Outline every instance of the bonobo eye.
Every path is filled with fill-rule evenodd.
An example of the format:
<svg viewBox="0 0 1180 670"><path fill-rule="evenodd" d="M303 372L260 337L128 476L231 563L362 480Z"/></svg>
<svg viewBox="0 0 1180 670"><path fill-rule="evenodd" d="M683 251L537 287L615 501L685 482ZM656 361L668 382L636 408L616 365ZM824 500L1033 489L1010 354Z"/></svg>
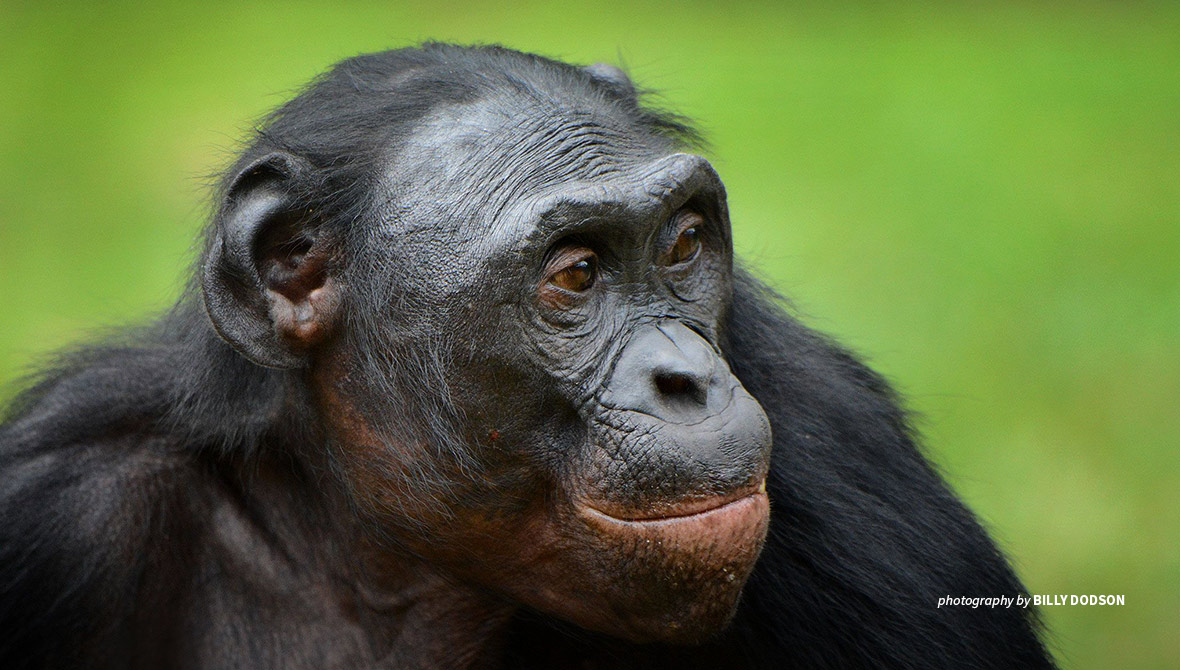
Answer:
<svg viewBox="0 0 1180 670"><path fill-rule="evenodd" d="M547 277L542 288L542 298L556 306L560 306L569 302L592 287L596 281L598 267L597 256L587 248L570 248L559 251L547 264Z"/></svg>
<svg viewBox="0 0 1180 670"><path fill-rule="evenodd" d="M672 266L688 262L695 258L701 249L700 227L703 223L702 216L693 212L685 212L678 216L679 234L672 246L666 251L662 259L662 263L667 266Z"/></svg>
<svg viewBox="0 0 1180 670"><path fill-rule="evenodd" d="M589 289L593 285L596 275L596 260L594 256L588 256L554 273L549 279L549 283L567 291L576 292L582 292Z"/></svg>

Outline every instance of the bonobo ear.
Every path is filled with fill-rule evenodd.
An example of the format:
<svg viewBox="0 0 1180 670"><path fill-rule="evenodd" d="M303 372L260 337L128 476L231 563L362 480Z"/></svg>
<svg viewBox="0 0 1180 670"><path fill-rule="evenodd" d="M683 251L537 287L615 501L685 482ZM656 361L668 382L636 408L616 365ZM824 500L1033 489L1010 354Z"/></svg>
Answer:
<svg viewBox="0 0 1180 670"><path fill-rule="evenodd" d="M328 334L335 321L339 299L337 285L328 272L329 245L297 195L310 174L310 167L302 160L285 153L271 153L240 170L225 195L203 267L202 284L206 309L219 335L246 357L261 365L278 368L296 368L306 364L308 351Z"/></svg>

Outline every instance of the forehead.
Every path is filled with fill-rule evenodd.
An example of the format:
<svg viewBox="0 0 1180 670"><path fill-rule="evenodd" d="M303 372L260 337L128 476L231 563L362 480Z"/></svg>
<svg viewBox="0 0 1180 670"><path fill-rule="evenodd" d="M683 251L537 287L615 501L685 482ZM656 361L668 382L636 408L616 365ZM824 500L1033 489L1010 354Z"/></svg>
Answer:
<svg viewBox="0 0 1180 670"><path fill-rule="evenodd" d="M466 220L503 211L512 205L557 190L582 188L594 185L623 185L641 180L661 158L674 152L669 142L639 127L623 113L601 105L564 103L518 95L505 95L437 109L392 153L386 178L405 209Z"/></svg>
<svg viewBox="0 0 1180 670"><path fill-rule="evenodd" d="M724 188L709 163L699 156L677 152L673 144L606 110L509 99L491 99L437 109L389 153L378 191L376 231L366 237L366 268L397 280L404 290L430 305L429 313L443 315L470 303L472 297L533 281L548 247L565 236L608 234L615 245L641 251L646 237L677 208L696 198L716 218L720 235L729 239Z"/></svg>

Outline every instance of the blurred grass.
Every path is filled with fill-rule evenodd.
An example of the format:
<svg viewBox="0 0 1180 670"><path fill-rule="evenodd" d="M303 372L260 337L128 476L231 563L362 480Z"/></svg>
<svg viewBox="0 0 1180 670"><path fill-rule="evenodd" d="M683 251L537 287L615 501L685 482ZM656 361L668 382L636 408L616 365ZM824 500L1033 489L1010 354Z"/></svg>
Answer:
<svg viewBox="0 0 1180 670"><path fill-rule="evenodd" d="M1006 547L1033 593L1125 593L1123 608L1059 607L1045 611L1063 665L1080 668L1172 668L1180 662L1180 4L1040 6L946 4L830 7L732 3L463 3L179 3L58 7L6 1L0 9L0 383L11 381L39 355L82 337L99 325L146 318L176 297L205 208L205 185L252 121L338 58L427 39L499 43L579 62L622 61L642 85L661 90L663 103L701 120L714 146L710 155L727 181L739 252L797 302L809 322L857 348L901 388L921 415L931 455Z"/></svg>

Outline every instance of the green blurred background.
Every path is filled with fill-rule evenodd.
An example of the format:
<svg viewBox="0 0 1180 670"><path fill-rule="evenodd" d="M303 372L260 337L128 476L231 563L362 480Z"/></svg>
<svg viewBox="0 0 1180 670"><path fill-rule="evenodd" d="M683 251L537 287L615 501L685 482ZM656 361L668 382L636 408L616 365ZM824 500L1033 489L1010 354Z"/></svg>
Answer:
<svg viewBox="0 0 1180 670"><path fill-rule="evenodd" d="M1076 668L1176 668L1180 660L1180 4L1039 6L934 4L879 7L727 3L347 3L162 2L140 7L109 4L66 7L0 2L0 382L7 386L40 355L111 324L142 320L175 299L207 204L206 186L253 121L338 58L429 39L499 43L573 61L622 63L666 105L698 119L713 144L709 154L728 184L739 253L793 299L807 322L847 342L896 383L919 413L931 456L1008 550L1032 593L1126 594L1125 607L1056 607L1045 612L1061 662Z"/></svg>

